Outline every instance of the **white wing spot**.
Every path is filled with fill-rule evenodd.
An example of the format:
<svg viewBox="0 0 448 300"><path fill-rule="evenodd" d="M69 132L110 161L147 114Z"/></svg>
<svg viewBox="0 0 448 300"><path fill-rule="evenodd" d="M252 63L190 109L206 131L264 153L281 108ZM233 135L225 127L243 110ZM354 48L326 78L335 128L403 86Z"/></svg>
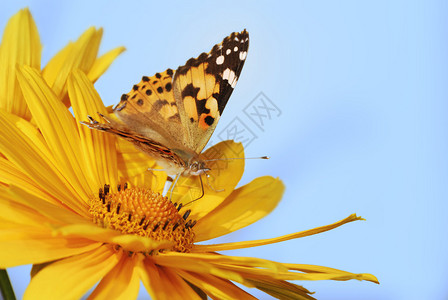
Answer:
<svg viewBox="0 0 448 300"><path fill-rule="evenodd" d="M229 49L226 50L226 55L229 55L231 52L231 50Z"/></svg>
<svg viewBox="0 0 448 300"><path fill-rule="evenodd" d="M221 55L217 57L216 60L216 64L219 65L223 64L224 60L224 56L222 55Z"/></svg>
<svg viewBox="0 0 448 300"><path fill-rule="evenodd" d="M236 78L235 73L233 71L228 68L224 70L222 78L224 79L222 80L226 80L233 85L233 82Z"/></svg>
<svg viewBox="0 0 448 300"><path fill-rule="evenodd" d="M238 52L238 47L236 45L234 48L235 53L237 50Z"/></svg>
<svg viewBox="0 0 448 300"><path fill-rule="evenodd" d="M240 60L245 60L245 59L247 55L247 51L242 51L244 52L240 52L239 55Z"/></svg>

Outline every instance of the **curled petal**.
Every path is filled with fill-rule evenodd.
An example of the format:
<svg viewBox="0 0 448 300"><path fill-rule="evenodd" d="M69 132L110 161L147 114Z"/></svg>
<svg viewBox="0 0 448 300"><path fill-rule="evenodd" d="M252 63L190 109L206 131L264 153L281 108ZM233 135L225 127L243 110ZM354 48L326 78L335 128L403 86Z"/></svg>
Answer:
<svg viewBox="0 0 448 300"><path fill-rule="evenodd" d="M356 214L352 214L346 218L335 223L329 225L318 227L313 229L286 235L274 238L265 239L249 241L229 243L212 245L197 245L194 249L195 252L210 252L228 250L240 249L254 247L276 243L312 235L320 233L334 229L347 223L360 220L365 220L361 217L356 216Z"/></svg>

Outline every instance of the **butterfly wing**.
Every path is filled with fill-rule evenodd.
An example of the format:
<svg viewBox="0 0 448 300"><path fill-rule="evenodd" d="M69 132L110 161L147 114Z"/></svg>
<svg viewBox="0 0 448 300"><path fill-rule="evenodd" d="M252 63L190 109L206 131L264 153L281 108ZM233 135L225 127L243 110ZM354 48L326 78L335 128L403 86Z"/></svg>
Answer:
<svg viewBox="0 0 448 300"><path fill-rule="evenodd" d="M133 86L132 90L127 94L123 94L119 103L114 109L115 115L133 131L140 135L171 148L185 149L184 141L185 131L181 122L176 102L174 98L172 78L174 71L168 68L165 72L157 73L153 77L143 76L141 82Z"/></svg>
<svg viewBox="0 0 448 300"><path fill-rule="evenodd" d="M118 136L130 142L139 149L152 157L169 173L176 174L184 171L186 167L185 162L182 158L177 155L174 151L160 143L138 133L133 131L123 124L119 123L100 114L101 118L107 122L105 123L100 123L89 116L90 122L80 122L83 124L88 126L89 128L107 132Z"/></svg>
<svg viewBox="0 0 448 300"><path fill-rule="evenodd" d="M175 73L173 82L174 90L174 99L176 101L181 123L185 129L186 137L185 142L187 147L197 153L201 152L209 140L214 131L239 77L246 58L249 42L249 36L246 30L239 33L233 33L227 37L219 44L215 45L209 53L203 53L196 58L189 59L185 65L178 68Z"/></svg>

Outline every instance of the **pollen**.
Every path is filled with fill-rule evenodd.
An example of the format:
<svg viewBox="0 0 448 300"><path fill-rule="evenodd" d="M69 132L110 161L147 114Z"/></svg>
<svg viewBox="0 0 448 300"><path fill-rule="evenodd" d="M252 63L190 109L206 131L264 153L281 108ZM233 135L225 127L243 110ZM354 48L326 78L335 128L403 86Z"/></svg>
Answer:
<svg viewBox="0 0 448 300"><path fill-rule="evenodd" d="M99 189L98 198L92 199L90 205L90 213L94 223L102 227L119 231L125 234L131 234L148 237L157 241L164 240L168 240L173 242L173 248L160 250L159 251L189 252L193 246L194 238L194 233L193 228L197 221L188 220L191 210L187 210L180 214L182 204L173 203L166 197L147 188L137 187L128 188L127 184L117 186L117 192L112 192L109 185L104 185L104 188Z"/></svg>

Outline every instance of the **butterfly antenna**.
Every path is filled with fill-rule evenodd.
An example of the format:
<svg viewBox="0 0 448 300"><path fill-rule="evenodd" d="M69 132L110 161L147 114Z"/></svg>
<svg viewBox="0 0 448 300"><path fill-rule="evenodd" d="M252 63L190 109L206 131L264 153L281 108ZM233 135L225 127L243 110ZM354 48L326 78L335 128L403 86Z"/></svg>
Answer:
<svg viewBox="0 0 448 300"><path fill-rule="evenodd" d="M253 157L237 158L221 158L213 159L203 160L207 162L210 161L218 161L231 160L244 159L242 160L251 159L270 159L270 157L266 156L263 156L259 157Z"/></svg>

